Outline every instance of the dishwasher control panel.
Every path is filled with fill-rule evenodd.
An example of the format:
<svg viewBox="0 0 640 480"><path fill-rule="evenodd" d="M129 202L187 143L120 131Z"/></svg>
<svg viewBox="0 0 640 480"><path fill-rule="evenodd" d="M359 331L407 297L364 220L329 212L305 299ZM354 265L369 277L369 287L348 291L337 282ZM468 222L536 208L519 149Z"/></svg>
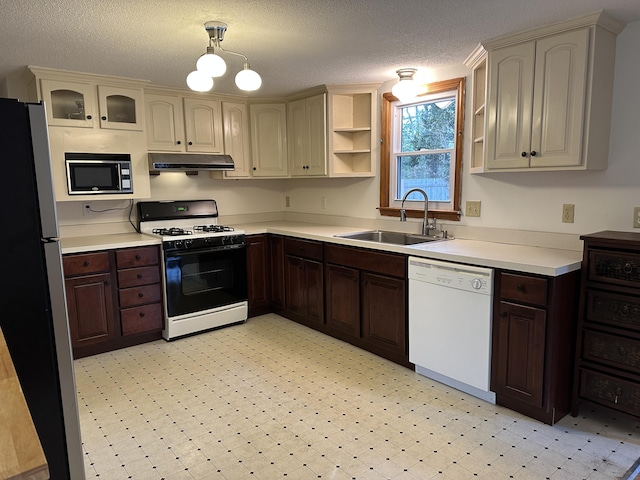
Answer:
<svg viewBox="0 0 640 480"><path fill-rule="evenodd" d="M488 268L463 265L414 257L409 257L409 280L419 281L470 292L475 292L480 294L491 295L493 291L493 270Z"/></svg>

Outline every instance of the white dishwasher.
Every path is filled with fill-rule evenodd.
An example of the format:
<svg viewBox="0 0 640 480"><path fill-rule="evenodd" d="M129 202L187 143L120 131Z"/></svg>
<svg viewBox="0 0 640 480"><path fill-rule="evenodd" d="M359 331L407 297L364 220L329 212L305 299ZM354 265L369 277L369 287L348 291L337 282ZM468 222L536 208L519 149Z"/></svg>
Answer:
<svg viewBox="0 0 640 480"><path fill-rule="evenodd" d="M415 257L409 257L408 275L409 279L409 361L415 364L416 372L487 401L495 404L495 393L490 390L490 373L493 273L492 269L458 264Z"/></svg>

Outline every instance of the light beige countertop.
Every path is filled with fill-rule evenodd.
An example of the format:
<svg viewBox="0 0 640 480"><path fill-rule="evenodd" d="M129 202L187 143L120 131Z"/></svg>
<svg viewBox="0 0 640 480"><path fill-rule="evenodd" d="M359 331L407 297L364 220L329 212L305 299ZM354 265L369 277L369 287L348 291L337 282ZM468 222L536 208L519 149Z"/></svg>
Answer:
<svg viewBox="0 0 640 480"><path fill-rule="evenodd" d="M352 246L467 264L506 269L549 276L556 276L580 269L583 252L576 251L473 240L456 239L409 246L385 244L335 237L337 235L365 231L370 229L359 227L340 226L284 221L232 225L238 230L243 230L247 235L269 233ZM134 246L160 244L159 238L134 233L87 237L62 238L62 254L84 252L110 248L122 248Z"/></svg>

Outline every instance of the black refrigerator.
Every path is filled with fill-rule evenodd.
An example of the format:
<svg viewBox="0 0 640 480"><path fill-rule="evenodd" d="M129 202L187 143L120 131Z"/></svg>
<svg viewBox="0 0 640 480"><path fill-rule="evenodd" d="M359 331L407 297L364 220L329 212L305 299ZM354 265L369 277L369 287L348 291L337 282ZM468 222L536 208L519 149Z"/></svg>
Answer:
<svg viewBox="0 0 640 480"><path fill-rule="evenodd" d="M26 400L48 463L51 480L85 479L72 356L70 342L63 273L51 169L45 107L41 104L27 104L11 99L0 98L0 207L3 213L0 258L0 324Z"/></svg>

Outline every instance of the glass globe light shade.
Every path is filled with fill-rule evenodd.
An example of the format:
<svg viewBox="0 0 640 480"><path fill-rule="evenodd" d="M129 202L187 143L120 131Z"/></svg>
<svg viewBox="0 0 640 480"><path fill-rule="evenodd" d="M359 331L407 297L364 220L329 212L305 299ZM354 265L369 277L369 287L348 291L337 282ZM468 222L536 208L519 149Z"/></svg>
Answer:
<svg viewBox="0 0 640 480"><path fill-rule="evenodd" d="M420 90L420 85L416 81L411 78L402 79L402 77L397 84L392 87L392 94L402 102L407 102L415 98L418 94Z"/></svg>
<svg viewBox="0 0 640 480"><path fill-rule="evenodd" d="M260 88L262 81L260 75L256 72L252 70L246 65L245 68L238 73L235 78L235 82L238 88L245 91L254 91Z"/></svg>
<svg viewBox="0 0 640 480"><path fill-rule="evenodd" d="M196 67L198 71L206 74L211 77L219 77L223 75L226 71L227 66L223 58L218 55L211 53L205 53L199 57L196 63Z"/></svg>
<svg viewBox="0 0 640 480"><path fill-rule="evenodd" d="M205 92L211 90L213 87L214 82L212 77L197 70L196 70L187 75L186 82L190 89L200 92Z"/></svg>

